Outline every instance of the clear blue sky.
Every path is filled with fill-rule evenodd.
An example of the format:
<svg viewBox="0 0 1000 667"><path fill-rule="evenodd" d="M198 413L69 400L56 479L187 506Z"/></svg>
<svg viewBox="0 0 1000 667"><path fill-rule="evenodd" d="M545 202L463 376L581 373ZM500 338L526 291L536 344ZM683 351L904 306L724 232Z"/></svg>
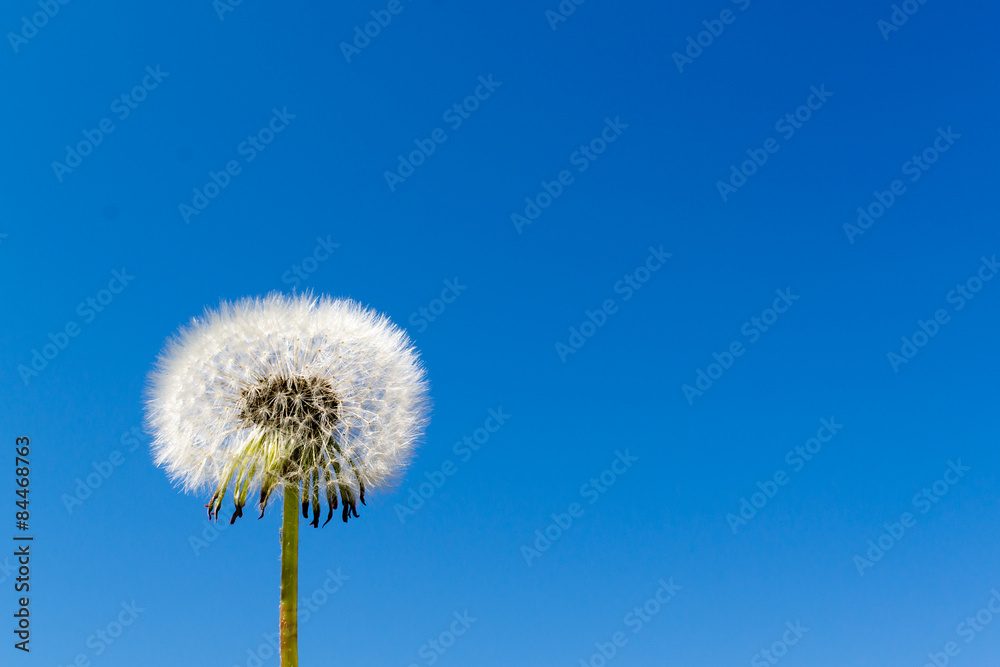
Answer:
<svg viewBox="0 0 1000 667"><path fill-rule="evenodd" d="M905 24L889 2L618 4L589 0L563 18L556 0L466 6L445 0L357 3L95 3L11 0L0 13L5 150L0 169L3 383L0 541L14 535L14 437L31 437L32 652L12 649L13 577L0 568L1 664L165 667L278 665L261 645L277 630L279 513L205 534L204 498L182 494L153 466L142 427L145 378L168 334L219 300L296 289L351 297L388 314L413 335L429 370L435 409L426 440L399 490L373 495L359 520L301 532L301 595L320 601L300 628L302 665L773 665L925 665L935 653L962 667L988 666L1000 650L1000 621L983 623L1000 580L997 390L1000 280L985 280L1000 249L996 192L997 7L989 3L913 2ZM441 479L411 515L400 508Z"/></svg>

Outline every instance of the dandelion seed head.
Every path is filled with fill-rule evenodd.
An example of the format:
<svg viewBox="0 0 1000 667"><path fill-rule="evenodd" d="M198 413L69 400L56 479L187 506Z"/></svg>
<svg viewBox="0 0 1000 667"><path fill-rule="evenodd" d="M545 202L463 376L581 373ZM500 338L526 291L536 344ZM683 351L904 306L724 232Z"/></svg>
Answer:
<svg viewBox="0 0 1000 667"><path fill-rule="evenodd" d="M407 465L427 423L429 408L425 371L407 335L385 317L348 299L274 294L225 303L195 319L167 343L149 380L147 419L155 462L188 491L215 490L208 511L217 513L227 489L232 488L237 518L249 494L260 491L262 510L272 489L288 484L303 484L304 508L311 498L317 525L319 491L324 490L332 512L339 494L343 504L343 517L356 516L356 500L364 501L364 491L392 484Z"/></svg>

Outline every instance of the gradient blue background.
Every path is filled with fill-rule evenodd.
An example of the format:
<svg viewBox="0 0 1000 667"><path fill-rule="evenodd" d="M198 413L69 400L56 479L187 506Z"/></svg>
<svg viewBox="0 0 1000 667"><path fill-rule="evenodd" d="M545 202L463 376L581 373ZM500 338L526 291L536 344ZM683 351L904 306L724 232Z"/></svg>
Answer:
<svg viewBox="0 0 1000 667"><path fill-rule="evenodd" d="M196 556L189 539L204 530L203 498L180 494L151 462L146 435L131 453L120 438L143 421L144 380L167 336L221 299L292 289L283 277L325 238L341 245L299 288L359 299L408 327L429 369L435 408L425 442L399 490L373 495L359 520L302 532L300 589L308 596L337 568L350 579L301 629L301 665L427 665L420 648L465 611L478 620L437 662L441 665L578 665L619 630L629 637L610 665L746 665L795 621L810 629L781 665L920 665L954 639L962 667L992 665L1000 648L1000 621L964 643L955 629L1000 587L996 328L1000 283L990 283L959 313L945 295L1000 249L997 221L997 5L930 0L886 42L875 23L891 14L890 2L768 3L692 2L680 7L589 0L553 31L543 14L556 0L465 6L458 2L414 0L349 64L337 47L385 3L244 2L220 19L210 0L166 4L69 2L16 54L6 38L0 48L5 147L0 169L3 385L0 541L13 535L13 442L21 434L32 437L33 639L29 657L12 649L13 580L0 571L1 665L68 665L81 653L98 666L240 666L277 626L279 512L228 527ZM570 162L569 155L617 115L629 128L535 223L518 233L509 217ZM864 236L849 244L842 228L948 125L962 137ZM714 185L822 83L834 96L725 204ZM958 458L972 470L862 577L852 559ZM170 76L62 183L50 167L156 64ZM280 107L297 117L190 225L177 211ZM382 176L490 73L502 86L393 193ZM735 536L725 519L831 416L843 430ZM692 406L681 392L774 298L786 286L801 298ZM17 371L123 266L135 280L27 385ZM911 362L894 373L885 356L940 307L953 318ZM737 20L681 74L670 56L728 6ZM621 309L564 364L554 346L608 297ZM448 458L459 471L403 524L392 508ZM574 501L587 512L530 567L520 550ZM613 286L660 245L674 256L632 299L624 302ZM132 599L146 611L101 656L86 641ZM466 463L451 448L499 406L512 418ZM683 589L637 634L622 619L670 577ZM625 448L639 461L591 506L579 491ZM62 498L118 448L125 462L70 514ZM468 289L425 329L410 320L455 277ZM36 3L12 0L0 12L0 31L17 31Z"/></svg>

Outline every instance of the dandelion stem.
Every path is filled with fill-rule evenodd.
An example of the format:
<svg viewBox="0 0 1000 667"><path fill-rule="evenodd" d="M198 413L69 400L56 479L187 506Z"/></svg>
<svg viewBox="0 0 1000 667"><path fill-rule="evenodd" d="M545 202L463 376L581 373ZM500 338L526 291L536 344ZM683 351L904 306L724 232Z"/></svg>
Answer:
<svg viewBox="0 0 1000 667"><path fill-rule="evenodd" d="M280 632L281 667L298 667L297 639L298 635L297 622L298 557L299 499L298 484L286 482L283 512L281 575Z"/></svg>

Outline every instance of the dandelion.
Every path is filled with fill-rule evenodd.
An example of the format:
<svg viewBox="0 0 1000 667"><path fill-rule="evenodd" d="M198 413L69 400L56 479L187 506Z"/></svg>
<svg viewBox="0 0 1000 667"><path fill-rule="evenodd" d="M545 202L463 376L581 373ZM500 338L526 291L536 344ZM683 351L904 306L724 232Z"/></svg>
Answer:
<svg viewBox="0 0 1000 667"><path fill-rule="evenodd" d="M227 304L194 320L167 343L151 376L147 412L155 463L186 491L211 493L206 506L209 518L218 519L228 492L233 504L232 523L242 516L249 498L256 497L261 518L273 492L283 490L282 566L280 616L282 666L297 666L297 566L299 511L318 528L324 499L326 504L325 527L339 507L343 523L358 515L358 503L365 504L366 491L391 484L404 469L426 424L429 405L425 372L406 334L383 316L350 300L274 294Z"/></svg>

